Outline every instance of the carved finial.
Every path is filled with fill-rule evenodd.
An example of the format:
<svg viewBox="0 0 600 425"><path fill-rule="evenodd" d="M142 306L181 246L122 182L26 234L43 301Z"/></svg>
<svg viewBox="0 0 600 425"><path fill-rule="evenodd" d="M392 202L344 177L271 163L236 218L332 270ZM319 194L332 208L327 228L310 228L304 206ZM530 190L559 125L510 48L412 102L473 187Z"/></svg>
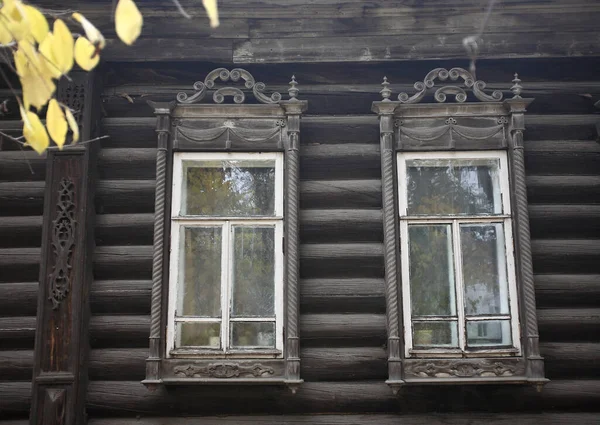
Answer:
<svg viewBox="0 0 600 425"><path fill-rule="evenodd" d="M383 98L383 101L390 101L389 99L391 95L391 91L388 86L390 85L390 84L387 79L384 75L383 82L380 84L384 87L383 88L380 92Z"/></svg>
<svg viewBox="0 0 600 425"><path fill-rule="evenodd" d="M289 82L290 88L288 89L289 97L290 95L290 100L296 100L297 96L300 90L296 87L298 83L296 82L295 75L293 75L291 81Z"/></svg>
<svg viewBox="0 0 600 425"><path fill-rule="evenodd" d="M513 84L513 87L512 85L511 90L514 94L513 99L517 99L521 98L520 93L521 95L522 89L523 87L520 85L521 81L518 76L518 73L515 73L514 77L516 77L512 80Z"/></svg>

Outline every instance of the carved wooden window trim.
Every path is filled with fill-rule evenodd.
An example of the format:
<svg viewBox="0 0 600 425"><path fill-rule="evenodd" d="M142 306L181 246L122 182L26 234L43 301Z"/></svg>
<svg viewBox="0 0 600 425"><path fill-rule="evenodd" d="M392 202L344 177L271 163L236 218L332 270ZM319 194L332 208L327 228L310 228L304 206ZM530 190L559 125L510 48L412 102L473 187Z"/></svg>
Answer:
<svg viewBox="0 0 600 425"><path fill-rule="evenodd" d="M203 81L195 82L193 87L196 92L190 96L183 92L177 94L177 102L162 103L150 102L157 117L158 148L157 155L151 316L150 353L146 363L146 379L142 382L152 390L158 385L221 384L285 384L294 392L303 381L300 377L298 318L298 269L299 155L300 119L308 103L297 99L298 92L297 83L293 76L288 91L290 100L283 100L279 93L265 94L265 84L257 82L247 70L218 68L210 72ZM283 191L283 270L282 317L276 319L282 323L282 349L267 355L253 351L246 353L208 355L192 352L169 355L167 351L169 344L167 337L169 295L169 272L171 209L174 156L176 152L264 153L269 152L281 153L284 162ZM200 103L211 90L213 103ZM250 89L255 103L244 103ZM217 88L218 81L232 84ZM232 97L233 103L225 103L227 97ZM234 87L234 83L243 83L242 88Z"/></svg>
<svg viewBox="0 0 600 425"><path fill-rule="evenodd" d="M503 94L498 91L488 94L484 91L486 84L462 68L445 69L438 67L427 74L423 82L415 83L416 94L401 93L396 102L390 99L392 92L386 77L382 85L382 101L373 102L373 112L379 114L382 176L386 302L388 337L388 383L395 394L405 384L423 384L530 383L540 389L545 383L543 359L540 355L533 276L523 148L524 116L527 106L534 100L521 98L522 87L516 73L512 88L513 98L502 101ZM405 350L404 315L400 258L400 235L397 170L399 152L452 152L456 151L481 152L505 151L508 158L511 213L515 260L515 270L520 328L520 350L489 350L473 355L462 352L455 358L446 349L430 355L421 352L415 357ZM436 103L419 103L433 92L436 81L462 82L463 88L454 83L440 86L432 95ZM468 91L481 102L467 102ZM456 103L445 103L449 94L455 97Z"/></svg>

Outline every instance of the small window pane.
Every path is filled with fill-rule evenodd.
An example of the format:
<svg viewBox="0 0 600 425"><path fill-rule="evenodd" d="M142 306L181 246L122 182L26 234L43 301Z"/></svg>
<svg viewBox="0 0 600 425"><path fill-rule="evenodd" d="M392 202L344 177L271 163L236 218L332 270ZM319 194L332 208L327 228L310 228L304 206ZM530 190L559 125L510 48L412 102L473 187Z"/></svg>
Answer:
<svg viewBox="0 0 600 425"><path fill-rule="evenodd" d="M221 317L221 257L222 227L181 227L180 257L182 263L180 269L180 285L178 289L178 301L177 316Z"/></svg>
<svg viewBox="0 0 600 425"><path fill-rule="evenodd" d="M271 348L275 348L275 324L271 322L231 322L231 346L237 348L252 347Z"/></svg>
<svg viewBox="0 0 600 425"><path fill-rule="evenodd" d="M465 314L472 315L509 314L508 300L508 288L506 268L506 259L503 226L500 222L491 224L469 224L460 226L463 274L465 297Z"/></svg>
<svg viewBox="0 0 600 425"><path fill-rule="evenodd" d="M205 161L183 161L183 174L184 184L182 196L181 215L222 216L269 216L274 215L275 207L275 160L209 160Z"/></svg>
<svg viewBox="0 0 600 425"><path fill-rule="evenodd" d="M448 214L465 215L488 214L498 214L502 213L499 184L499 159L443 159L427 160L415 159L406 161L407 169L407 187L408 215L433 215Z"/></svg>
<svg viewBox="0 0 600 425"><path fill-rule="evenodd" d="M220 333L220 323L190 322L178 322L176 325L176 347L192 347L219 348L221 347Z"/></svg>
<svg viewBox="0 0 600 425"><path fill-rule="evenodd" d="M274 300L275 274L274 270L275 256L274 248L275 244L275 226L261 227L233 226L234 239L233 272L233 287L231 311L231 317L274 317Z"/></svg>
<svg viewBox="0 0 600 425"><path fill-rule="evenodd" d="M433 347L437 346L452 347L458 347L457 328L457 322L451 321L449 322L419 322L413 324L413 345L416 347Z"/></svg>
<svg viewBox="0 0 600 425"><path fill-rule="evenodd" d="M512 345L510 322L509 320L492 320L486 321L467 322L467 345L471 347L492 346L508 346Z"/></svg>
<svg viewBox="0 0 600 425"><path fill-rule="evenodd" d="M413 316L454 316L456 312L452 242L450 225L410 225L408 229L409 237L409 248L411 299Z"/></svg>

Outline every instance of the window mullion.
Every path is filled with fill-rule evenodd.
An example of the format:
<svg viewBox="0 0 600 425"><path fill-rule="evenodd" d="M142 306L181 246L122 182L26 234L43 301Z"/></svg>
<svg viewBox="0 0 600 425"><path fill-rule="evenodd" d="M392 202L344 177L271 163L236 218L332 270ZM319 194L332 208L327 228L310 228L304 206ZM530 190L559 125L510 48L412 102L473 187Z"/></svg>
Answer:
<svg viewBox="0 0 600 425"><path fill-rule="evenodd" d="M462 253L460 241L460 225L458 220L453 220L452 227L452 236L454 247L455 282L456 298L456 305L458 321L458 331L459 347L464 351L466 347L466 328L464 308L464 293L463 284L462 261Z"/></svg>
<svg viewBox="0 0 600 425"><path fill-rule="evenodd" d="M223 352L229 350L229 315L230 291L231 269L231 253L230 255L232 234L231 233L231 225L230 221L225 221L223 225L223 233L222 242L223 246L222 251L222 271L221 292L222 296L221 303L221 310L222 348Z"/></svg>

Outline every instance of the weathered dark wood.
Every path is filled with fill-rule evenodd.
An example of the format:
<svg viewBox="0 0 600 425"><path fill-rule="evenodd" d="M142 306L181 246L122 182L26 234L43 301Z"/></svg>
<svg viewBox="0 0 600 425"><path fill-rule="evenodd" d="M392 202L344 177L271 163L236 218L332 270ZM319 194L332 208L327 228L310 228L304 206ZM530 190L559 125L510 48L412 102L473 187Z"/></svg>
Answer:
<svg viewBox="0 0 600 425"><path fill-rule="evenodd" d="M325 210L305 210L300 213L300 232L302 242L307 243L332 242L381 242L383 238L382 231L382 218L381 211L377 209L362 210L348 209L329 209Z"/></svg>
<svg viewBox="0 0 600 425"><path fill-rule="evenodd" d="M398 425L465 425L473 423L484 423L490 425L504 425L508 423L523 425L537 425L541 423L549 425L568 425L572 424L593 425L597 424L597 413L551 413L529 414L469 413L467 414L425 414L415 415L363 414L355 415L349 414L327 415L305 415L291 416L287 415L267 416L228 416L185 418L144 418L144 424L151 425L161 425L167 421L171 425L211 425L215 424L276 425L284 424L289 425L312 424L335 425L361 424ZM90 418L89 425L138 425L139 421L135 419L98 419ZM2 425L24 425L19 422L2 423Z"/></svg>
<svg viewBox="0 0 600 425"><path fill-rule="evenodd" d="M383 279L361 278L334 279L305 279L300 282L301 295L300 300L302 313L383 313L385 306Z"/></svg>
<svg viewBox="0 0 600 425"><path fill-rule="evenodd" d="M42 216L18 216L16 217L2 217L0 220L0 248L11 247L39 247L41 244Z"/></svg>
<svg viewBox="0 0 600 425"><path fill-rule="evenodd" d="M600 205L570 205L566 204L552 205L540 205L533 204L529 206L529 214L532 238L546 238L550 239L557 238L576 238L580 239L589 238L600 238ZM591 198L589 201L594 202Z"/></svg>
<svg viewBox="0 0 600 425"><path fill-rule="evenodd" d="M377 145L371 144L360 144L334 144L312 145L304 146L302 150L301 161L302 178L306 180L317 180L325 178L330 179L345 179L349 178L356 179L361 179L380 178L381 173L377 160L379 157L379 149Z"/></svg>
<svg viewBox="0 0 600 425"><path fill-rule="evenodd" d="M37 181L44 180L45 176L46 155L39 155L37 152L29 150L20 150L16 151L0 151L0 181L6 180L11 181L19 180L30 181Z"/></svg>
<svg viewBox="0 0 600 425"><path fill-rule="evenodd" d="M0 275L0 282L31 281L36 280L39 276L40 248L6 248L0 250L0 267L2 271Z"/></svg>
<svg viewBox="0 0 600 425"><path fill-rule="evenodd" d="M94 246L94 203L96 180L96 157L100 146L96 143L48 152L47 160L46 185L37 313L30 425L76 425L85 421L85 398L87 383L87 373L89 314L89 290L92 280L92 257ZM84 140L89 140L99 134L100 109L98 103L100 89L96 86L97 74L73 73L70 81L63 81L58 85L57 98L63 103L80 112L81 136Z"/></svg>
<svg viewBox="0 0 600 425"><path fill-rule="evenodd" d="M0 215L6 216L23 215L35 215L40 216L43 214L44 192L44 182L32 181L34 182L0 182Z"/></svg>
<svg viewBox="0 0 600 425"><path fill-rule="evenodd" d="M152 242L153 218L153 214L149 213L144 213L140 214L105 214L97 216L96 239L96 245L150 245Z"/></svg>
<svg viewBox="0 0 600 425"><path fill-rule="evenodd" d="M233 46L233 63L278 63L298 61L307 62L333 62L388 61L438 59L461 59L465 57L465 51L462 41L465 35L441 33L430 35L424 39L423 34L411 34L400 37L372 36L364 36L352 37L351 44L345 37L321 37L308 43L300 43L294 39L264 38L245 41L234 41ZM550 32L531 33L515 32L498 34L492 33L486 34L486 46L478 53L481 59L490 59L522 57L556 57L594 55L597 47L593 41L599 35L593 30L589 32L573 33ZM154 60L165 60L160 53L153 56ZM186 51L185 47L181 46L177 51Z"/></svg>
<svg viewBox="0 0 600 425"><path fill-rule="evenodd" d="M592 239L586 240L566 239L564 240L536 240L532 241L532 245L534 260L534 271L537 273L571 273L596 273L600 271L600 264L598 261L598 252L600 252L600 240Z"/></svg>
<svg viewBox="0 0 600 425"><path fill-rule="evenodd" d="M551 307L594 307L599 305L600 297L600 274L591 275L581 274L541 274L534 276L536 287L536 296L538 300L538 306L546 308Z"/></svg>
<svg viewBox="0 0 600 425"><path fill-rule="evenodd" d="M600 309L596 308L582 308L578 309L567 308L563 309L538 309L538 316L540 336L542 341L597 341L598 327L600 324ZM573 326L574 322L578 325Z"/></svg>
<svg viewBox="0 0 600 425"><path fill-rule="evenodd" d="M564 204L568 203L583 204L596 202L600 197L600 176L588 175L572 175L558 176L546 175L544 176L529 176L527 179L528 194L530 203L551 203Z"/></svg>
<svg viewBox="0 0 600 425"><path fill-rule="evenodd" d="M318 208L381 208L381 180L318 180L316 181L305 181L300 183L301 195L301 209Z"/></svg>
<svg viewBox="0 0 600 425"><path fill-rule="evenodd" d="M307 278L316 277L382 277L384 273L382 244L372 243L354 244L305 244L300 246L300 256L301 260L300 269L301 277Z"/></svg>
<svg viewBox="0 0 600 425"><path fill-rule="evenodd" d="M151 394L136 381L113 382L99 381L90 383L88 403L88 410L92 416L97 413L108 414L156 413L171 408L181 412L204 412L208 414L226 409L232 414L246 412L255 414L266 413L275 414L284 412L293 413L305 413L326 411L343 412L378 412L415 411L424 412L434 410L440 412L502 410L507 412L524 411L538 411L544 408L594 409L600 396L598 380L567 380L549 382L541 396L532 389L521 386L489 386L477 388L480 397L474 400L474 387L458 387L414 388L402 394L402 398L395 397L383 382L364 381L347 383L337 382L306 382L295 396L278 388L265 388L259 392L247 387L209 387L199 388L194 391L157 391ZM231 404L226 395L247 399L249 403ZM213 396L211 404L193 402L200 397L205 400Z"/></svg>
<svg viewBox="0 0 600 425"><path fill-rule="evenodd" d="M0 316L4 316L8 317L15 316L35 316L37 307L38 282L0 283Z"/></svg>
<svg viewBox="0 0 600 425"><path fill-rule="evenodd" d="M301 349L301 356L304 360L302 364L302 375L306 381L328 380L333 381L346 381L362 379L385 379L386 367L385 363L386 357L384 347L364 347L318 348L309 347ZM570 343L542 343L540 347L542 354L545 358L548 374L551 379L571 379L583 376L592 378L600 376L600 365L597 361L600 351L600 343ZM147 356L147 348L105 348L91 350L89 371L91 380L142 380L145 372L144 361ZM33 364L33 350L20 350L18 351L0 351L0 374L6 380L30 380Z"/></svg>
<svg viewBox="0 0 600 425"><path fill-rule="evenodd" d="M149 280L119 280L115 281L94 281L91 288L91 308L92 314L116 314L120 313L139 314L150 314L150 306L151 284Z"/></svg>

